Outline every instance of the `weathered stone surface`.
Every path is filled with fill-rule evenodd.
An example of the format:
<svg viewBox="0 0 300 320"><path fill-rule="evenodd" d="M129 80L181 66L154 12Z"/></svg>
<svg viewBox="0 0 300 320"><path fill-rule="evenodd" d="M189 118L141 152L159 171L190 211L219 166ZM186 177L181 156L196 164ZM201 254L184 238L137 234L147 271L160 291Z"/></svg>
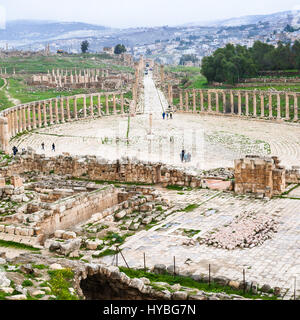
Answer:
<svg viewBox="0 0 300 320"><path fill-rule="evenodd" d="M27 300L27 299L26 295L22 294L18 295L8 296L7 295L6 300Z"/></svg>

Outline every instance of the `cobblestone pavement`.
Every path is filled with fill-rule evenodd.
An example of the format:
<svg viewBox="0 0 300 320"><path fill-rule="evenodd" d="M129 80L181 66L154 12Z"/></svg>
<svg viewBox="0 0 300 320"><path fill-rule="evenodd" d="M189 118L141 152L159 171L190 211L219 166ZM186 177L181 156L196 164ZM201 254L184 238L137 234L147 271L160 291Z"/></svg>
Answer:
<svg viewBox="0 0 300 320"><path fill-rule="evenodd" d="M208 265L212 264L212 273L217 276L225 276L231 279L242 281L244 268L246 272L246 280L257 281L260 285L268 284L272 287L279 286L284 292L288 290L285 299L291 298L294 293L295 276L298 280L298 289L300 284L300 241L299 237L300 229L299 219L300 209L300 200L284 199L262 200L249 198L245 196L235 196L229 193L221 193L209 190L196 190L180 195L175 191L167 191L162 189L163 196L178 206L184 208L191 204L199 204L198 208L190 212L175 212L164 221L147 231L141 231L127 240L123 247L123 253L130 267L143 267L143 254L146 254L147 267L162 263L168 266L173 264L173 257L176 256L176 265L196 274L208 274ZM278 232L274 234L273 238L266 241L260 246L249 249L236 249L232 251L201 245L197 242L195 246L187 246L182 243L189 238L181 231L185 230L201 230L192 239L196 239L205 233L224 225L228 225L236 216L246 211L256 213L264 213L274 218L279 223ZM106 257L106 262L111 263L111 257ZM296 294L300 295L299 288Z"/></svg>

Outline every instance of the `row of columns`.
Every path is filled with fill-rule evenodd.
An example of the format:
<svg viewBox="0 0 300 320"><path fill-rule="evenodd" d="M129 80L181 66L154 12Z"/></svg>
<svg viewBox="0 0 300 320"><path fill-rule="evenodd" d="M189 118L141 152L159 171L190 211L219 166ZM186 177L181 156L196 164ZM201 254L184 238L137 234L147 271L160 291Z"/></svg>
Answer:
<svg viewBox="0 0 300 320"><path fill-rule="evenodd" d="M62 76L60 77L69 76L73 76L71 75L77 76L75 75L82 76L90 76L88 77L95 76L93 77L97 76L108 77L109 75L109 70L99 69L84 69L76 70L78 69L72 70L56 69L52 69L52 76ZM50 75L50 70L48 70L48 75Z"/></svg>
<svg viewBox="0 0 300 320"><path fill-rule="evenodd" d="M204 111L212 112L212 97L215 96L215 112L220 113L220 104L219 99L221 94L224 106L226 105L228 92L223 90L213 91L193 90L192 92L188 91L183 92L179 91L179 109L183 111L188 111L197 112L197 107L196 94L199 93L200 97L200 111L204 112ZM260 107L260 117L265 117L265 94L261 92L229 91L231 112L234 115L234 97L237 96L238 100L238 110L236 114L250 116L249 107L249 98L252 97L253 109L253 116L258 116L258 107ZM268 98L269 118L274 118L273 111L273 96L276 96L277 110L277 118L281 120L281 95L285 94L285 119L290 119L290 97L294 97L294 116L293 121L298 121L298 97L297 93L282 93L278 92L276 93L269 93ZM168 99L172 105L174 100L173 95L173 90L170 85L168 88ZM205 111L204 105L204 93L207 93L208 109ZM245 98L245 114L242 110L242 94ZM190 104L190 98L191 94L193 98L193 105L191 111ZM223 114L227 111L223 108ZM183 102L185 99L185 105Z"/></svg>
<svg viewBox="0 0 300 320"><path fill-rule="evenodd" d="M100 82L103 86L104 89L104 82L107 78L102 78L97 75L95 76L77 76L79 75L72 76L74 75L68 76L57 76L47 75L45 76L33 76L32 79L33 83L38 83L42 84L43 82L51 84L55 84L58 86L62 87L63 85L72 84L83 84L96 83ZM126 80L125 78L123 74L121 74L118 76L108 78L112 80L115 79L120 80L123 84L125 80L129 82L129 74Z"/></svg>
<svg viewBox="0 0 300 320"><path fill-rule="evenodd" d="M10 138L21 132L27 131L49 125L56 124L79 119L78 104L78 99L83 99L83 117L79 117L81 118L94 117L94 98L97 97L97 116L102 116L101 94L94 95L85 95L69 97L64 97L30 103L5 110L2 114L4 119L7 119L8 135ZM109 98L110 94L105 94L105 114L110 116ZM117 108L116 97L117 94L112 94L113 110L114 115L118 114ZM120 113L125 115L124 104L124 97L123 93L120 93L120 104L121 108ZM73 99L73 114L71 114L70 103ZM87 103L87 99L90 98L90 103L88 107Z"/></svg>

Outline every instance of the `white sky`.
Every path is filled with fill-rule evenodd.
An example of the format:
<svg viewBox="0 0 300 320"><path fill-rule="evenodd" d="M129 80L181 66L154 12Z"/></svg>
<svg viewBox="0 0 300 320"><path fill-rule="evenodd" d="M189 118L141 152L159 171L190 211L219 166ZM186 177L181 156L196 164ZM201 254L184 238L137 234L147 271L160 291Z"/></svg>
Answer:
<svg viewBox="0 0 300 320"><path fill-rule="evenodd" d="M249 1L241 0L134 0L0 0L0 20L6 10L6 20L27 19L67 21L78 21L107 26L116 27L158 26L165 25L178 25L191 22L213 20L236 17L247 15L265 14L298 9L300 10L300 0L253 0Z"/></svg>

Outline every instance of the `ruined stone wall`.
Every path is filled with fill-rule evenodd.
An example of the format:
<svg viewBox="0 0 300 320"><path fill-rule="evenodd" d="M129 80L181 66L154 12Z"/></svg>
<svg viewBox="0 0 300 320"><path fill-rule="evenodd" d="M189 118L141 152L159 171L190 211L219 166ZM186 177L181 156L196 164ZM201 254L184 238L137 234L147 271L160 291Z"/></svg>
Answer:
<svg viewBox="0 0 300 320"><path fill-rule="evenodd" d="M280 167L278 159L276 157L270 158L265 158L254 156L249 156L244 159L236 160L235 163L235 192L241 194L251 193L260 194L270 198L274 195L279 195L283 193L285 189L286 185L285 174L286 176L286 171L284 167Z"/></svg>
<svg viewBox="0 0 300 320"><path fill-rule="evenodd" d="M84 194L77 196L72 199L66 200L56 204L52 211L54 213L37 223L36 227L41 228L46 236L52 234L59 229L66 229L77 224L90 219L93 214L100 212L117 204L118 204L118 192L113 186L109 186L106 190L98 190L94 192ZM36 212L35 215L40 216L40 212Z"/></svg>
<svg viewBox="0 0 300 320"><path fill-rule="evenodd" d="M108 162L104 159L93 156L87 156L83 157L64 155L56 157L46 158L45 155L37 155L32 149L22 156L16 156L15 161L11 162L9 166L0 168L0 174L4 177L9 177L13 174L21 174L24 172L37 171L43 173L49 174L51 171L59 175L69 175L73 177L79 178L83 177L90 180L107 181L134 182L133 183L155 184L160 183L165 186L170 185L175 185L195 187L206 187L209 177L192 175L188 173L183 169L178 169L169 166L165 166L160 163L152 163L137 161L131 161L127 159L120 161ZM227 177L212 178L222 181L228 178ZM231 189L231 183L228 183L228 189Z"/></svg>

